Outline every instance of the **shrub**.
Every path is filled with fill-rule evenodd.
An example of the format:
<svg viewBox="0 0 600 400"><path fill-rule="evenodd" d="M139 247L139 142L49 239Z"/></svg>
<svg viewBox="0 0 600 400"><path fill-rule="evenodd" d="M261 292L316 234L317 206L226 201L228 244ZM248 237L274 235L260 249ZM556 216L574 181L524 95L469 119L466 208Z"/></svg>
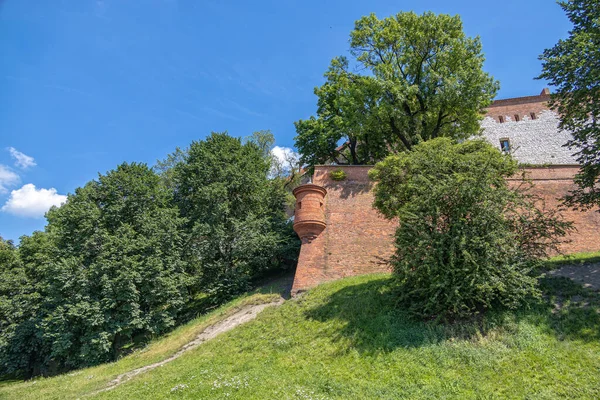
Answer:
<svg viewBox="0 0 600 400"><path fill-rule="evenodd" d="M553 212L542 210L536 206L538 200L526 190L527 182L514 189L505 180L518 172L517 162L508 155L504 155L485 142L480 140L454 144L449 139L440 138L415 146L413 151L389 157L377 164L370 174L377 182L374 205L387 219L400 218L395 237L396 250L391 262L399 284L399 302L412 313L422 317L450 319L464 317L498 306L513 308L522 303L528 296L538 296L537 281L530 273L542 257L547 256L550 250L556 250L562 236L571 228L571 224L563 221Z"/></svg>
<svg viewBox="0 0 600 400"><path fill-rule="evenodd" d="M332 180L337 181L341 181L346 179L347 175L345 171L341 169L338 169L331 171L329 174Z"/></svg>

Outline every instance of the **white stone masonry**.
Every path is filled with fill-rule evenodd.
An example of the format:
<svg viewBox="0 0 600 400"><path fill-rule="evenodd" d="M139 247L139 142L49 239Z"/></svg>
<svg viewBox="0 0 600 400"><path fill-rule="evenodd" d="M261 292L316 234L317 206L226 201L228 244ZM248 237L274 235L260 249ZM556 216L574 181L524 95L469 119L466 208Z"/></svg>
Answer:
<svg viewBox="0 0 600 400"><path fill-rule="evenodd" d="M493 145L499 148L501 139L509 139L512 155L521 163L536 165L550 164L555 165L567 165L577 164L576 159L572 154L576 151L563 146L571 137L571 133L558 130L559 118L555 112L547 110L539 114L535 120L527 117L520 121L514 121L506 115L504 124L487 116L481 123L483 130L483 137Z"/></svg>

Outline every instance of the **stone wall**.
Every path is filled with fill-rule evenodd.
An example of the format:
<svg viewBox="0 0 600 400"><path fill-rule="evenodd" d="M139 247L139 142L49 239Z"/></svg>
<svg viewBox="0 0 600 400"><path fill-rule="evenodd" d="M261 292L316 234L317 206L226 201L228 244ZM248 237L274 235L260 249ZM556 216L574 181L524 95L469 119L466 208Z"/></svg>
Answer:
<svg viewBox="0 0 600 400"><path fill-rule="evenodd" d="M501 100L495 101L487 110L487 114L481 124L483 131L483 137L493 145L500 148L500 139L508 139L510 143L511 153L519 162L532 165L571 165L576 164L576 158L571 154L575 152L563 146L571 137L570 133L558 129L559 119L556 113L548 109L547 103L550 98L549 92L546 88L539 96L532 96Z"/></svg>
<svg viewBox="0 0 600 400"><path fill-rule="evenodd" d="M389 271L389 267L386 262L393 253L393 237L397 221L384 220L372 206L373 199L372 184L367 175L370 166L317 166L313 178L313 183L325 188L327 193L324 199L324 217L326 226L322 233L308 243L304 240L292 290L293 295L324 282L361 274ZM556 199L566 194L573 187L572 178L578 167L568 166L556 166L545 168L527 168L526 172L535 184L535 192L544 198L547 207L556 208L560 202ZM568 219L574 221L578 231L571 236L572 242L564 245L564 251L569 252L594 251L600 250L600 212L580 212L565 210L562 214ZM329 177L329 172L341 167L348 175L344 181L336 182Z"/></svg>
<svg viewBox="0 0 600 400"><path fill-rule="evenodd" d="M526 115L518 123L507 116L504 123L500 123L489 116L482 121L483 135L492 145L500 147L500 139L509 139L512 155L521 163L533 165L542 165L546 164L559 165L571 165L576 164L576 158L572 155L573 151L563 146L571 137L570 133L558 129L559 118L557 114L547 109L537 113L535 121Z"/></svg>

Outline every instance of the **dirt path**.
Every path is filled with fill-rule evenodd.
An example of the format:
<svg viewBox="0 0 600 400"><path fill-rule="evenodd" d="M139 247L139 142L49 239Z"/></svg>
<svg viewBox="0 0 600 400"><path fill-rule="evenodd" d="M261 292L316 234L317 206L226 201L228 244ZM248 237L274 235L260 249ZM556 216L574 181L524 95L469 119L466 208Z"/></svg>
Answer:
<svg viewBox="0 0 600 400"><path fill-rule="evenodd" d="M583 286L594 290L600 290L600 263L592 263L594 264L580 265L568 265L553 271L548 272L548 275L553 276L558 276L567 277L579 283L583 284Z"/></svg>
<svg viewBox="0 0 600 400"><path fill-rule="evenodd" d="M92 395L111 390L128 381L138 375L163 366L168 363L180 357L186 352L191 350L223 333L233 329L238 326L250 321L256 318L258 314L268 307L273 306L280 305L284 302L283 298L273 302L262 304L244 306L230 316L207 327L193 340L185 345L173 355L159 362L135 369L119 375L113 380L108 383L107 387L92 393Z"/></svg>

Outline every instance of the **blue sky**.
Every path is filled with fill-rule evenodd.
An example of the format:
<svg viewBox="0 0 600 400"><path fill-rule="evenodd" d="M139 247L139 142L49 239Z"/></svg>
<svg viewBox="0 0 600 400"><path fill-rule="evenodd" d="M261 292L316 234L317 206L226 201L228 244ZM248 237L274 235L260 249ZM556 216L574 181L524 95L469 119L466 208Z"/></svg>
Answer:
<svg viewBox="0 0 600 400"><path fill-rule="evenodd" d="M355 20L374 11L380 18L404 11L461 14L467 35L480 35L487 60L485 69L501 82L500 98L538 94L545 84L533 79L540 71L539 53L566 36L570 25L562 10L552 0L506 1L498 3L460 0L386 1L324 0L318 1L92 0L0 0L0 236L14 240L44 226L43 208L63 200L64 195L124 161L153 163L178 147L184 147L214 131L226 131L235 136L246 136L259 129L272 129L279 146L293 147L294 121L312 116L317 108L313 88L323 82L323 75L333 57L348 54L348 37Z"/></svg>

